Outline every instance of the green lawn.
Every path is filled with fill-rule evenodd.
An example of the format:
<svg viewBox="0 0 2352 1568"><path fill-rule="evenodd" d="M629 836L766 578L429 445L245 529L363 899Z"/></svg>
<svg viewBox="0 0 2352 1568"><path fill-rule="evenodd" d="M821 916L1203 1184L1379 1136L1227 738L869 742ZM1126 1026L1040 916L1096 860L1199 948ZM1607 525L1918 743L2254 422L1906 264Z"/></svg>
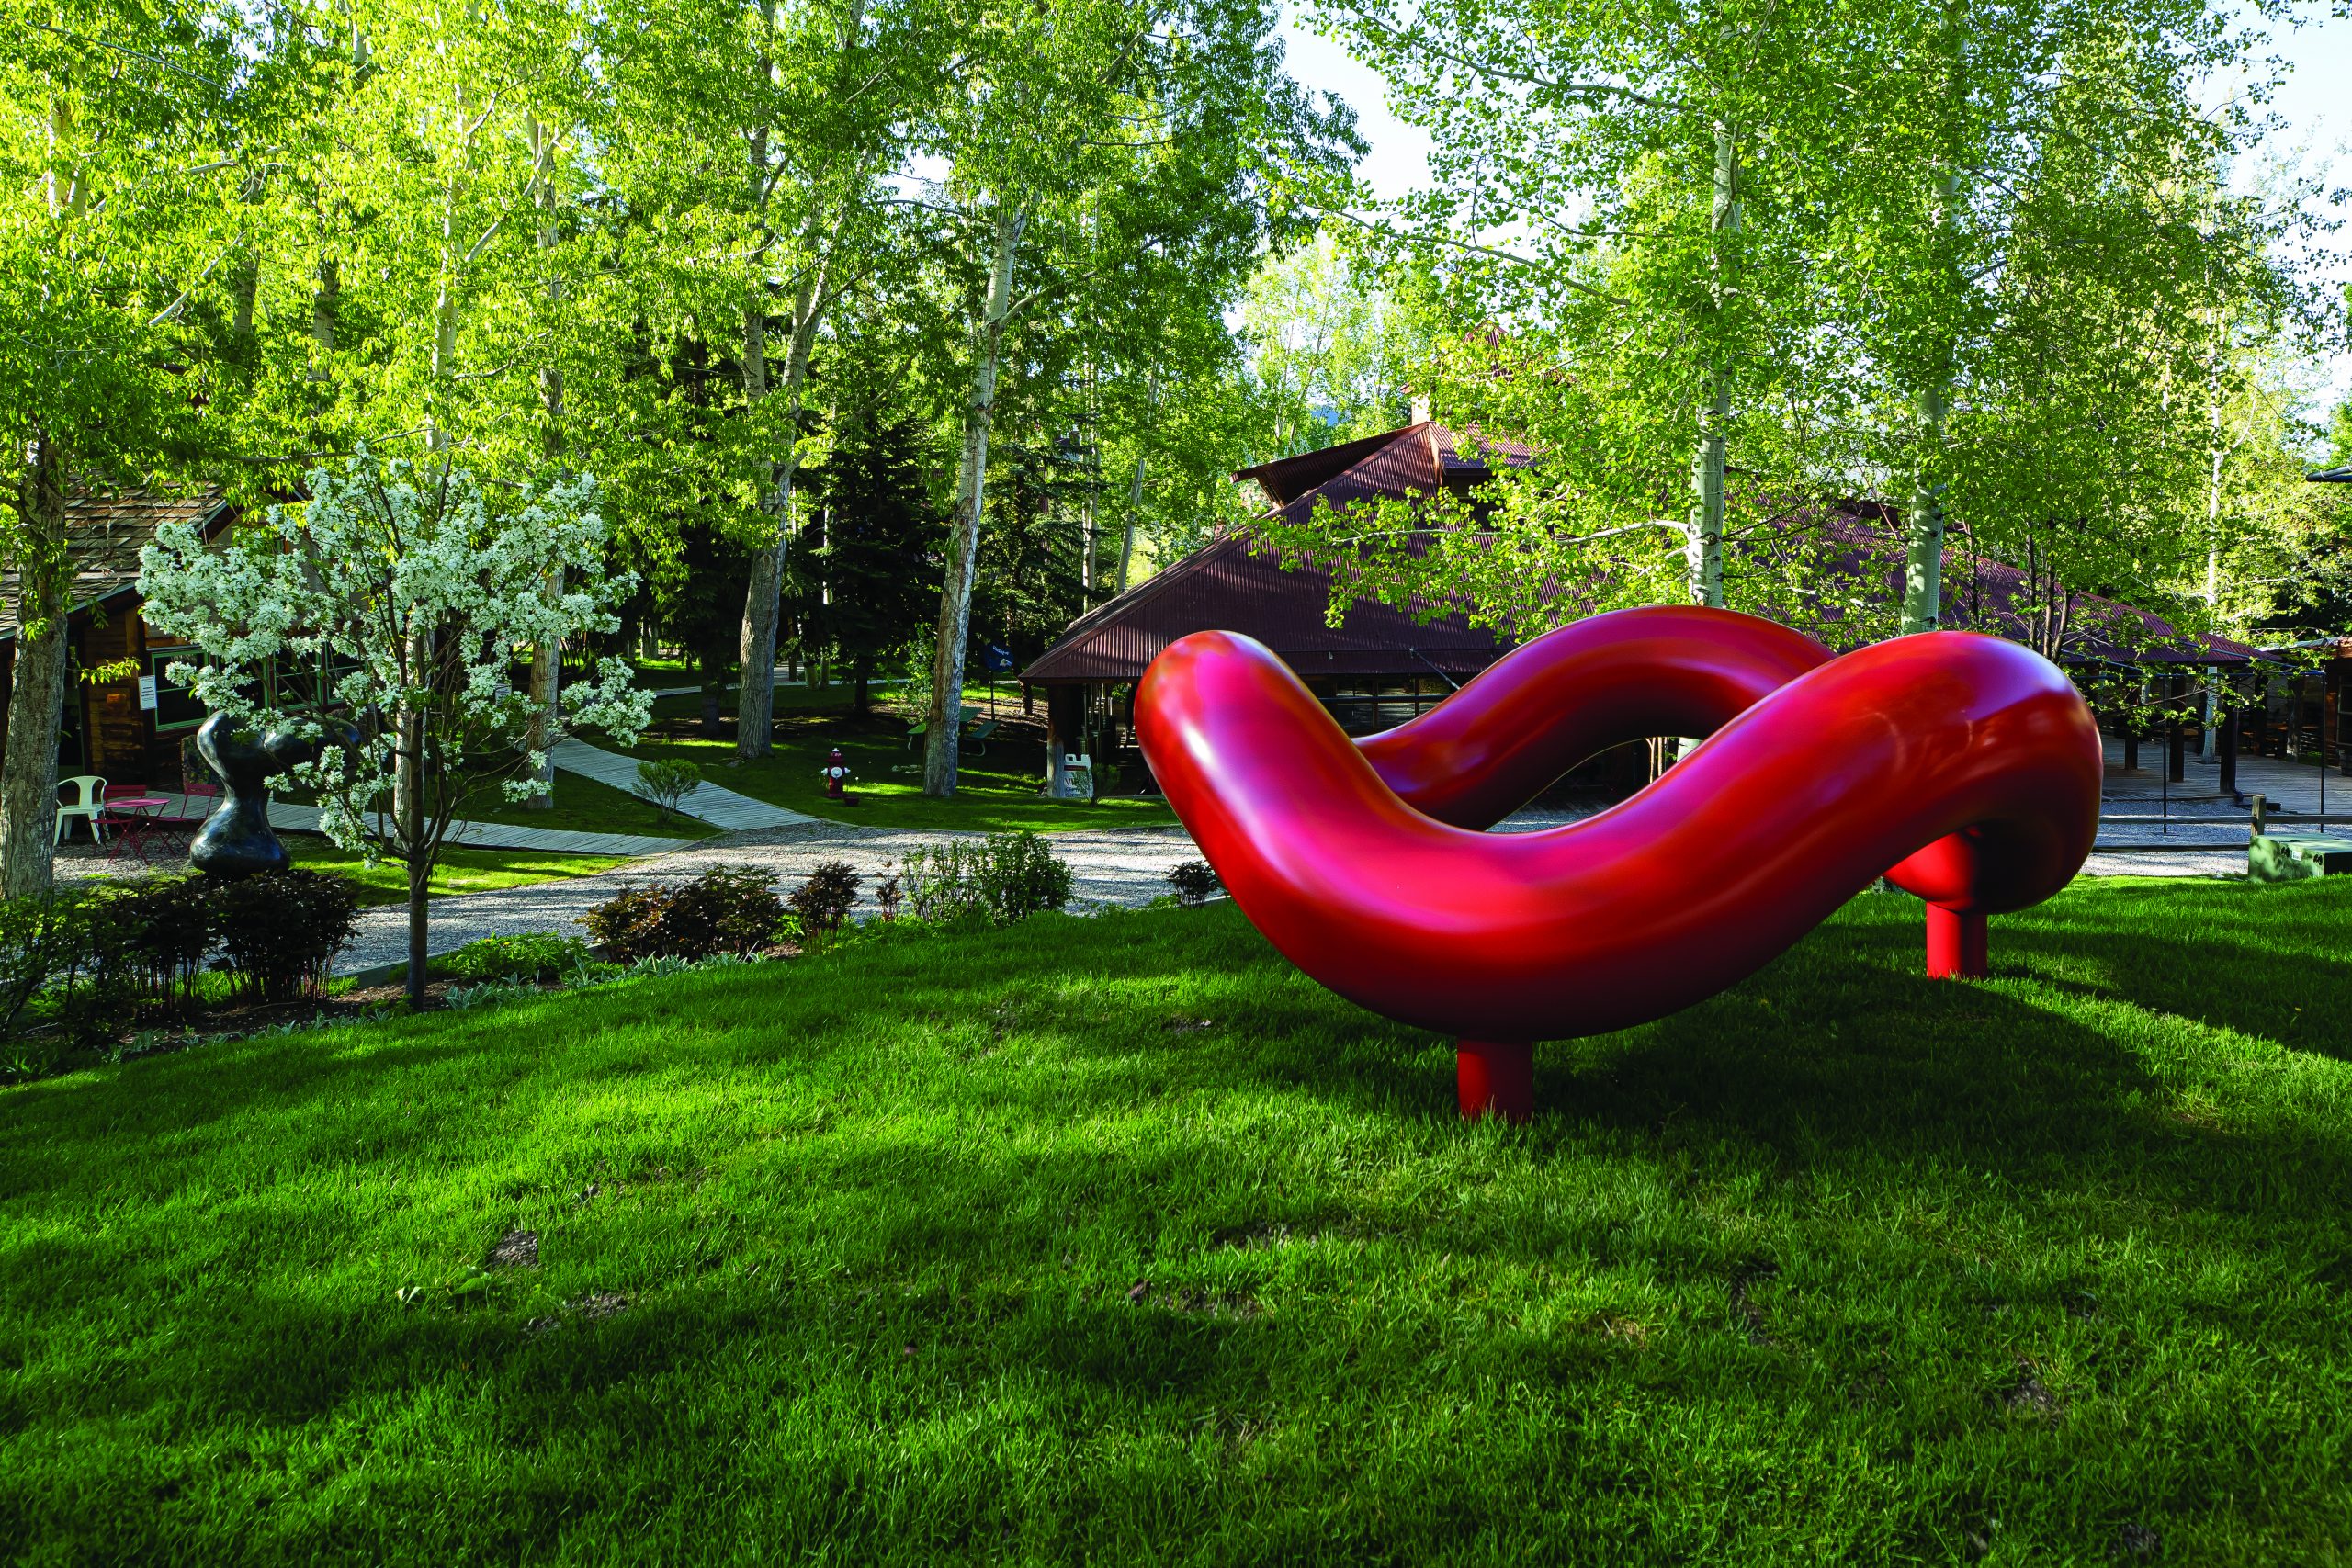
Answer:
<svg viewBox="0 0 2352 1568"><path fill-rule="evenodd" d="M1091 804L1040 798L1044 757L1039 741L1001 732L978 758L967 751L954 800L933 800L921 792L921 749L908 747L906 721L881 712L861 716L847 710L845 694L831 690L819 696L840 696L838 706L779 708L775 749L766 760L739 763L732 740L684 736L649 739L628 751L636 758L670 757L693 761L702 769L706 781L793 810L875 826L998 831L1024 828L1045 832L1091 828L1174 824L1175 818L1161 799L1107 795ZM859 804L847 808L825 799L820 771L834 746L840 746L854 774L849 791ZM1020 710L1016 700L1000 703L1000 713L1011 717Z"/></svg>
<svg viewBox="0 0 2352 1568"><path fill-rule="evenodd" d="M1750 983L1661 1024L1539 1052L1540 1117L1525 1130L1457 1122L1448 1042L1372 1019L1295 976L1227 907L1033 922L1010 933L875 941L796 962L144 1060L0 1091L0 1538L29 1562L727 1561L2332 1563L2352 1556L2352 883L2085 885L2036 914L1996 921L1994 982L1926 982L1917 903L1869 895ZM510 1231L536 1232L535 1266L483 1268Z"/></svg>
<svg viewBox="0 0 2352 1568"><path fill-rule="evenodd" d="M716 836L720 830L693 818L673 815L665 820L656 807L639 796L578 773L558 770L551 807L537 810L519 803L488 802L468 808L466 815L472 819L557 830L653 835L689 840Z"/></svg>
<svg viewBox="0 0 2352 1568"><path fill-rule="evenodd" d="M502 850L452 848L443 851L428 885L433 895L470 893L587 875L627 863L628 858ZM356 852L342 851L319 836L288 832L282 837L297 866L309 870L340 873L361 884L363 906L401 903L407 898L406 866L385 860L368 867Z"/></svg>

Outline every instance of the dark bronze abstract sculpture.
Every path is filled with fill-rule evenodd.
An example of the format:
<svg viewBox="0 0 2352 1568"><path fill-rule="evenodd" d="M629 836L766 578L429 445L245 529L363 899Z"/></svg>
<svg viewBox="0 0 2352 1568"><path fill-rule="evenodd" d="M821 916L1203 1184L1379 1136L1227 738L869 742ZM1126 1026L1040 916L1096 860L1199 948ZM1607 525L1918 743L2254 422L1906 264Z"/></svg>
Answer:
<svg viewBox="0 0 2352 1568"><path fill-rule="evenodd" d="M196 738L200 755L222 783L226 798L194 837L187 858L195 870L234 878L288 868L291 856L272 831L268 820L269 791L266 780L317 755L319 744L282 731L268 731L255 739L226 715L215 712L205 719Z"/></svg>

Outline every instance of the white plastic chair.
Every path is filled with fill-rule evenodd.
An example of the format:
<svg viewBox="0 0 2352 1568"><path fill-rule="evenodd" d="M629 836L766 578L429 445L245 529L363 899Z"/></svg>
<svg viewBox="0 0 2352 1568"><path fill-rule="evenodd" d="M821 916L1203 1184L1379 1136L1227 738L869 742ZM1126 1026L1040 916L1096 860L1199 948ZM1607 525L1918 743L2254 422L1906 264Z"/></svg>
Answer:
<svg viewBox="0 0 2352 1568"><path fill-rule="evenodd" d="M87 819L96 841L104 843L102 816L107 780L96 775L79 775L60 780L58 787L61 793L69 788L75 790L78 797L73 804L61 801L57 808L53 843L62 843L65 836L69 818L78 817Z"/></svg>

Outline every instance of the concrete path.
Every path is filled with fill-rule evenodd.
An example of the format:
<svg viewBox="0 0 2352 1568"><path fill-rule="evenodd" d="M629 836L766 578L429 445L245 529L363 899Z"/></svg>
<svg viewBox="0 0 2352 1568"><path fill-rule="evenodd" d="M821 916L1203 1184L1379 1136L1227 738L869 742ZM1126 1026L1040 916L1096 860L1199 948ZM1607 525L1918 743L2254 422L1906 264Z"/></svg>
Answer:
<svg viewBox="0 0 2352 1568"><path fill-rule="evenodd" d="M490 832L531 836L525 841L467 838L468 844L644 855L628 865L584 877L434 900L431 951L439 955L486 935L551 931L581 935L578 917L627 885L686 879L714 866L769 869L787 892L822 861L847 860L864 879L861 911L872 912L872 888L918 849L981 837L929 830L880 829L809 818L706 784L690 800L695 817L739 830L702 842L476 825ZM2119 745L2111 750L2100 843L2084 871L2092 876L2242 876L2246 867L2245 829L2234 822L2199 824L2114 820L2156 814L2163 784L2152 771L2122 772ZM1170 828L1056 832L1047 840L1074 871L1073 908L1142 905L1167 892L1166 872L1199 852L1181 829ZM2317 769L2267 758L2240 760L2240 784L2291 811L2316 812L2321 795ZM368 910L336 968L345 974L399 961L405 955L405 911L396 907ZM558 751L559 765L623 788L635 784L634 760L572 741ZM2236 812L2218 792L2212 763L2191 758L2189 780L2172 788L2175 809L2198 816ZM1532 809L1514 816L1497 830L1526 831L1564 825L1584 813ZM2325 786L2329 808L2352 815L2352 781L2331 775ZM98 870L107 863L60 859L61 876ZM300 807L274 807L273 819L285 828L301 828ZM2114 852L2117 845L2163 844L2160 852Z"/></svg>
<svg viewBox="0 0 2352 1568"><path fill-rule="evenodd" d="M431 952L439 954L487 935L552 931L580 936L579 916L630 884L684 880L714 866L763 868L776 874L780 892L787 892L822 861L846 860L862 876L860 913L873 913L872 888L918 849L981 837L922 829L889 829L807 818L784 827L724 836L585 877L436 899L433 907ZM1073 871L1073 908L1140 906L1170 891L1165 875L1177 863L1201 857L1182 829L1169 827L1054 833L1046 840ZM2243 832L2233 842L2197 839L2168 853L2094 853L2085 874L2096 876L2243 875L2246 863ZM405 911L390 907L368 911L336 969L347 973L401 961L405 955ZM1513 816L1495 830L1521 832L1563 826L1588 813L1532 809Z"/></svg>
<svg viewBox="0 0 2352 1568"><path fill-rule="evenodd" d="M706 782L679 804L680 812L733 833L814 824L834 827L841 825L780 807ZM575 739L566 739L554 749L553 759L558 768L580 773L626 792L633 791L638 781L636 759L597 749Z"/></svg>

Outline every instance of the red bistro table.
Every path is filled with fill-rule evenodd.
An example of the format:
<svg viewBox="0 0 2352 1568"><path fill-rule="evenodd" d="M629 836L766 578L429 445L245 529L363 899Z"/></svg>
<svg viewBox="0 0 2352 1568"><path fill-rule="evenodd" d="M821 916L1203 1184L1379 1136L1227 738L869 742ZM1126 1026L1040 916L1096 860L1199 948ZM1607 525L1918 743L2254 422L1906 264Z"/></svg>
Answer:
<svg viewBox="0 0 2352 1568"><path fill-rule="evenodd" d="M127 852L143 863L153 863L148 840L163 822L163 812L172 803L164 795L114 795L103 802L103 814L117 829L109 850L109 858L118 858Z"/></svg>

